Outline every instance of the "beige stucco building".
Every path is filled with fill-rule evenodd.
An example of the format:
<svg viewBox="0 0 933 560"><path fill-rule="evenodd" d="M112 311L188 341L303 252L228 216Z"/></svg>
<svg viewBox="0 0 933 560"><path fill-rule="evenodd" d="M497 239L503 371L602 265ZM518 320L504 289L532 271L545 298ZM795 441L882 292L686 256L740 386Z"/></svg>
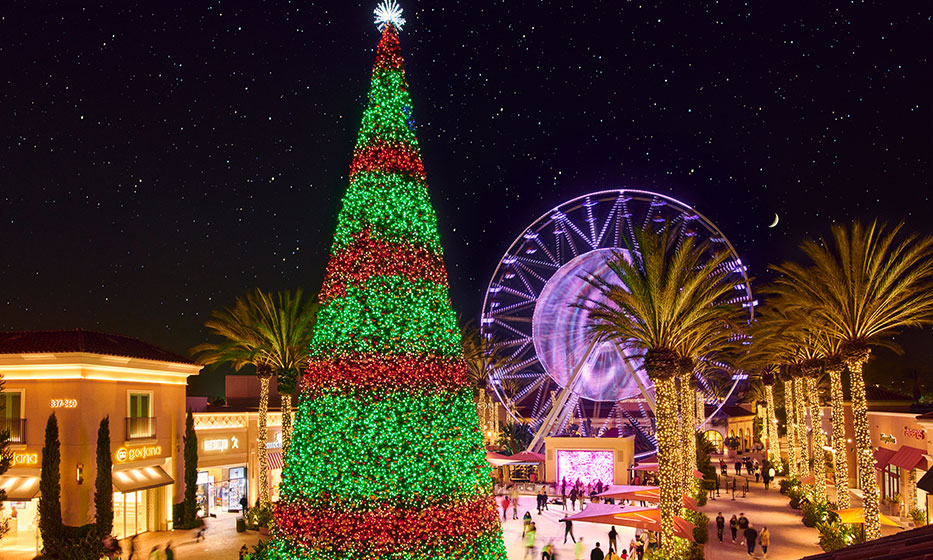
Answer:
<svg viewBox="0 0 933 560"><path fill-rule="evenodd" d="M39 478L46 423L52 413L57 416L61 446L61 499L63 523L77 527L93 521L97 434L101 419L110 416L110 451L113 464L114 534L120 537L146 531L171 529L173 503L182 501L184 489L182 456L187 378L202 369L190 360L134 338L77 330L68 331L0 332L0 372L5 382L0 423L10 428L14 465L0 480L9 498L6 507L16 508L15 534L34 533Z"/></svg>

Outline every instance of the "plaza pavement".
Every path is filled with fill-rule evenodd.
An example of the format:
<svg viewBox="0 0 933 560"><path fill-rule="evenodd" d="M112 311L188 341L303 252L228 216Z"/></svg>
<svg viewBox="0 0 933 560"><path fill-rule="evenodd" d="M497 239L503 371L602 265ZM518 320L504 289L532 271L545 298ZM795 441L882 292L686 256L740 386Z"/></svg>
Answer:
<svg viewBox="0 0 933 560"><path fill-rule="evenodd" d="M172 543L176 560L235 560L242 545L252 548L262 537L255 531L248 531L244 533L237 533L235 527L236 514L220 514L220 517L209 519L205 539L200 542L195 541L196 530L184 530L141 533L137 540L137 555L134 559L145 560L149 559L151 549L156 546L162 551L168 542ZM0 560L29 560L35 557L35 541L21 536L11 539L4 538L0 543ZM123 549L123 559L127 558L129 552L127 540L120 542ZM164 554L160 554L160 558L164 560Z"/></svg>
<svg viewBox="0 0 933 560"><path fill-rule="evenodd" d="M733 501L731 493L721 492L717 498L714 492L702 510L710 518L708 543L703 547L707 560L738 560L747 558L746 548L737 542L732 545L728 527L730 515L744 512L756 530L767 525L771 534L771 544L767 558L771 560L790 560L821 552L816 529L804 527L800 512L789 507L787 497L779 493L776 481L768 491L751 476L748 494L743 498L740 490ZM199 543L194 540L195 530L143 533L137 540L138 559L146 559L153 546L163 549L167 542L172 541L176 560L236 559L241 546L253 547L262 537L256 532L236 533L235 528L235 514L222 514L219 518L209 520L207 538ZM520 496L518 511L519 518L528 510L537 526L537 540L534 559L540 558L541 547L549 542L555 544L558 560L574 560L573 541L563 542L564 525L558 521L565 515L560 505L552 505L539 516L535 509L535 496ZM583 539L585 547L584 558L588 560L590 551L598 541L603 551L608 550L608 525L576 522L573 527L575 537ZM503 534L509 560L523 560L526 552L521 534L522 519L513 520L510 507L508 518L503 523ZM0 540L0 557L4 560L29 560L35 556L35 541L21 536ZM723 544L716 539L715 516L721 510L727 522ZM627 547L636 532L631 528L617 526L620 547ZM756 558L763 557L760 547L756 547ZM897 531L885 526L884 535ZM731 482L735 477L731 475L725 478ZM746 476L740 476L739 487ZM128 550L124 543L124 559Z"/></svg>

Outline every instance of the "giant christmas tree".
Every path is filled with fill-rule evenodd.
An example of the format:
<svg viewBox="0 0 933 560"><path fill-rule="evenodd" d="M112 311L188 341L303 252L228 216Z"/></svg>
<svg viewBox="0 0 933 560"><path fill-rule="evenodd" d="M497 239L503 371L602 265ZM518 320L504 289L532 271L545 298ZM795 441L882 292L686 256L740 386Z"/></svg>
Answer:
<svg viewBox="0 0 933 560"><path fill-rule="evenodd" d="M292 443L283 472L270 558L344 559L383 558L398 560L449 558L502 560L506 557L481 436L463 361L455 314L451 306L434 211L430 203L414 125L398 35L402 20L393 2L376 11L381 30L369 96L350 167L350 183L344 199L320 297L321 303L309 366L303 379Z"/></svg>

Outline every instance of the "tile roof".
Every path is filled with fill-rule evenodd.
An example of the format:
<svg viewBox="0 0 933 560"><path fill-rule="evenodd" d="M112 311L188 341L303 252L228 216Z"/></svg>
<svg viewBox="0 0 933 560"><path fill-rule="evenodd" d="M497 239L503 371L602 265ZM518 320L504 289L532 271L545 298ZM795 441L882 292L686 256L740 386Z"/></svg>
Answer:
<svg viewBox="0 0 933 560"><path fill-rule="evenodd" d="M78 329L70 330L36 331L0 331L0 354L61 353L78 352L126 357L187 364L194 364L193 360L135 338Z"/></svg>
<svg viewBox="0 0 933 560"><path fill-rule="evenodd" d="M866 386L866 398L868 402L891 401L896 401L913 402L915 399L911 396L899 393L875 386Z"/></svg>

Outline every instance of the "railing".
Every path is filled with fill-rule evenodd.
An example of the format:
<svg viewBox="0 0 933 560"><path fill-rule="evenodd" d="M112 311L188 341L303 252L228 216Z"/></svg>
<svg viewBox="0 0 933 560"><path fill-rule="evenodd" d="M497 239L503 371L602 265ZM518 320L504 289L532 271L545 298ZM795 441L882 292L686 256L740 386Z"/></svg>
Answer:
<svg viewBox="0 0 933 560"><path fill-rule="evenodd" d="M8 419L0 418L0 430L9 430L9 443L22 444L26 442L26 432L25 427L26 419Z"/></svg>
<svg viewBox="0 0 933 560"><path fill-rule="evenodd" d="M135 417L133 418L126 418L126 440L154 438L156 434L156 418L152 417Z"/></svg>

